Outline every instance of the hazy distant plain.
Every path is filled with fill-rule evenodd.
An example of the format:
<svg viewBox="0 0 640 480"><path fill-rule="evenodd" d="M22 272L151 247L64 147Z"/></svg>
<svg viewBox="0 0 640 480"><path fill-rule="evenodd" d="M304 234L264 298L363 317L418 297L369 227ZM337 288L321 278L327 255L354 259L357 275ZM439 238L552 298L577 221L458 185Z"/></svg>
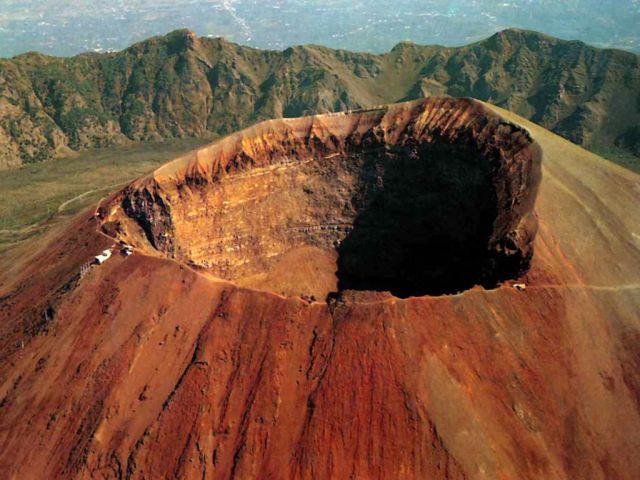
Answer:
<svg viewBox="0 0 640 480"><path fill-rule="evenodd" d="M462 45L478 40L507 27L525 28L544 32L564 39L579 39L594 45L640 51L640 0L514 0L492 1L463 0L226 0L4 0L0 4L0 57L7 57L34 50L53 55L70 55L88 51L103 51L123 49L134 42L179 28L190 28L200 35L224 36L232 41L261 48L282 49L292 45L311 43L350 50L380 52L388 50L400 41L408 40L424 44Z"/></svg>

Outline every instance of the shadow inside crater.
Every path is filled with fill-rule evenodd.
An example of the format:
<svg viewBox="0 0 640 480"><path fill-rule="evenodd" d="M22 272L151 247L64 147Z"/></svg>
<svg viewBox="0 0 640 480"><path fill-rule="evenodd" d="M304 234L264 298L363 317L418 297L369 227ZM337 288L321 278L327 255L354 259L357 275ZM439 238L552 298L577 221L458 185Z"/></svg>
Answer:
<svg viewBox="0 0 640 480"><path fill-rule="evenodd" d="M496 193L492 181L495 174L493 161L484 157L473 144L424 143L419 145L388 148L365 156L360 173L359 191L354 199L358 213L351 231L338 247L338 290L361 290L388 291L401 298L413 296L454 294L480 284L490 288L500 281L516 277L521 269L521 262L503 262L491 256L488 245L496 214Z"/></svg>

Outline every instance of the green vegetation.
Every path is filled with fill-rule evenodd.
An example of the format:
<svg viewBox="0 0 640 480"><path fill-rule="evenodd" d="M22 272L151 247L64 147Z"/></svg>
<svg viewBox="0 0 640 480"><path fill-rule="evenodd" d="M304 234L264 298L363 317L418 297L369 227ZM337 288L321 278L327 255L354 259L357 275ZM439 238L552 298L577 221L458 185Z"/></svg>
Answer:
<svg viewBox="0 0 640 480"><path fill-rule="evenodd" d="M465 47L420 46L403 41L386 54L355 53L315 46L292 47L282 52L257 50L218 39L198 38L186 29L150 39L115 54L87 54L64 59L29 53L0 63L0 167L55 158L68 147L77 150L121 144L131 140L140 141L221 135L264 119L363 108L433 95L469 96L498 105L531 120L583 146L619 147L639 155L640 93L640 56L628 52L598 49L576 41L565 41L528 31L510 29ZM629 161L617 154L610 157L627 165Z"/></svg>
<svg viewBox="0 0 640 480"><path fill-rule="evenodd" d="M593 147L588 149L597 155L598 155L616 164L640 174L640 158L626 150L616 147Z"/></svg>
<svg viewBox="0 0 640 480"><path fill-rule="evenodd" d="M96 203L101 198L134 179L153 170L162 164L202 144L201 140L182 140L173 142L140 144L134 146L92 150L73 158L66 158L53 161L26 165L17 169L0 171L0 190L2 197L0 204L0 250L6 249L12 244L41 232L53 223Z"/></svg>

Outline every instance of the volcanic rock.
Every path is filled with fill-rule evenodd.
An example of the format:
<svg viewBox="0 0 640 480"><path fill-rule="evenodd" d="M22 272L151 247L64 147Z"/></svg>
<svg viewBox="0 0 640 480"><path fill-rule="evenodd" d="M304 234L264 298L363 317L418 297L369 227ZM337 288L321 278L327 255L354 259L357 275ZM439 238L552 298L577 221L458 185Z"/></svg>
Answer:
<svg viewBox="0 0 640 480"><path fill-rule="evenodd" d="M288 295L304 294L321 298L339 289L388 290L399 296L452 293L480 284L490 286L523 273L529 266L537 224L533 206L540 179L540 149L525 130L503 120L472 100L432 99L355 113L264 122L169 164L124 190L111 204L103 206L109 230L117 231L116 238L148 252L152 250L220 277L246 285L262 287ZM316 274L306 271L312 264Z"/></svg>
<svg viewBox="0 0 640 480"><path fill-rule="evenodd" d="M433 100L360 112L266 123L195 152L137 181L60 230L25 243L0 256L0 470L6 478L316 478L631 479L640 478L640 218L631 207L640 204L640 176L609 163L516 116L472 100ZM101 266L85 268L95 255L121 241L135 246L132 256L115 254ZM537 167L542 150L542 180Z"/></svg>

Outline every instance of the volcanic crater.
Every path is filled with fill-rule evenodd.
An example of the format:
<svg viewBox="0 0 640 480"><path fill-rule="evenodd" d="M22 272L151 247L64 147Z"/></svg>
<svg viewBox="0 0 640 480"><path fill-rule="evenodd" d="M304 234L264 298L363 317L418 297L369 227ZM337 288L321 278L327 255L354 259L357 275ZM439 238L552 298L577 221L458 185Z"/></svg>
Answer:
<svg viewBox="0 0 640 480"><path fill-rule="evenodd" d="M541 177L541 150L524 129L506 121L471 99L433 98L370 110L263 122L172 162L129 186L100 208L103 232L150 254L167 256L213 276L245 286L286 295L321 299L344 290L384 291L399 297L452 294L480 285L488 288L521 275L529 268L537 226L534 204Z"/></svg>

